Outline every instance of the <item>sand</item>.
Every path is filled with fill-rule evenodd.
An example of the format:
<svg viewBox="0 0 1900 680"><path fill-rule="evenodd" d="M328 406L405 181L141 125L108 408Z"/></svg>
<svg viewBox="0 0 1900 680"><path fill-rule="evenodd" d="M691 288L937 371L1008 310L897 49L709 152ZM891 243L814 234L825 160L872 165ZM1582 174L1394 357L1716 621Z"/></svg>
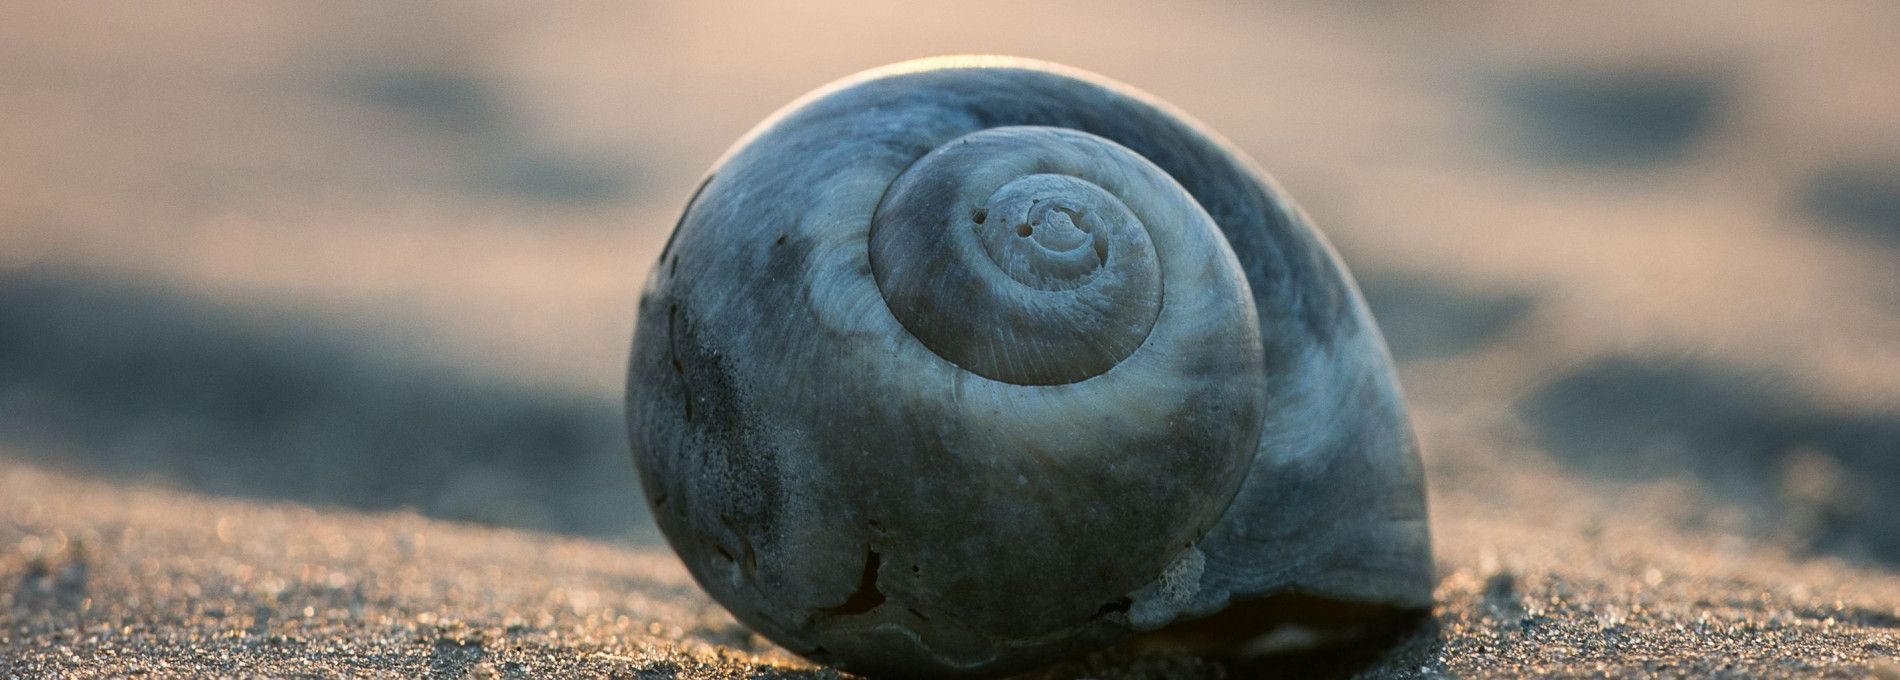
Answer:
<svg viewBox="0 0 1900 680"><path fill-rule="evenodd" d="M1391 343L1423 443L1440 580L1434 612L1370 641L1237 664L1158 649L1116 649L1049 670L1054 677L1583 676L1900 677L1900 315L1900 8L1882 3L1416 7L1402 3L1304 7L838 2L790 8L743 5L290 3L23 6L0 26L0 416L0 677L156 675L830 677L740 628L692 585L647 519L619 429L619 394L638 287L700 173L753 123L810 88L862 68L929 54L994 51L1064 62L1135 84L1191 112L1262 162L1327 232L1359 279Z"/></svg>
<svg viewBox="0 0 1900 680"><path fill-rule="evenodd" d="M0 564L8 589L0 594L0 676L242 675L560 677L574 674L693 678L836 677L778 649L737 624L694 586L669 551L422 518L412 513L381 513L220 499L154 488L103 483L10 463L0 470L0 541L14 547ZM1538 675L1864 677L1900 655L1900 576L1826 559L1794 559L1781 550L1694 527L1718 513L1678 486L1659 484L1622 489L1614 498L1563 491L1542 471L1497 474L1488 492L1441 492L1433 504L1444 576L1432 616L1374 644L1267 658L1236 667L1163 650L1113 650L1052 669L1050 677L1157 678L1243 677L1289 670L1317 675L1520 677Z"/></svg>

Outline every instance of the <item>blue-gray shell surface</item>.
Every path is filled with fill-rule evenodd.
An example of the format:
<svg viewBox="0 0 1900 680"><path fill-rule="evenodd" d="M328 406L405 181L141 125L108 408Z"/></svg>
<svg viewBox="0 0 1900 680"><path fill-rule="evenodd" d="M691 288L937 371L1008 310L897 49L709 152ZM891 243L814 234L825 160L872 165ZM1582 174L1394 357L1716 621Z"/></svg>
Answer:
<svg viewBox="0 0 1900 680"><path fill-rule="evenodd" d="M1347 271L1307 217L1243 154L1181 113L1125 86L1061 66L1016 59L963 57L908 62L858 75L812 93L759 125L718 162L690 201L644 287L630 361L627 412L635 461L656 523L698 582L740 621L794 652L853 671L898 676L1011 673L1281 593L1397 608L1428 608L1434 579L1418 450L1384 343Z"/></svg>

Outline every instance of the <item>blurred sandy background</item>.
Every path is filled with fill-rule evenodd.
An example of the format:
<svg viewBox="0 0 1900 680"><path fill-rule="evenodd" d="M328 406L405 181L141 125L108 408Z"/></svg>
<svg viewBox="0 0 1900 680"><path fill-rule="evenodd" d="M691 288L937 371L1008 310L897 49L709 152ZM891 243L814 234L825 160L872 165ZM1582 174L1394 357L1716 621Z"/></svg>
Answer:
<svg viewBox="0 0 1900 680"><path fill-rule="evenodd" d="M1882 3L1456 4L838 3L10 3L0 10L0 479L0 623L16 633L0 650L31 671L81 669L136 627L215 629L206 607L246 612L233 628L269 637L286 588L246 589L252 570L219 595L157 592L137 556L196 586L211 571L186 557L225 550L288 582L352 583L358 599L403 558L297 551L314 534L451 536L440 573L497 579L484 555L507 554L544 578L488 598L387 585L378 625L347 605L332 640L376 641L384 624L436 641L306 667L243 654L247 644L174 641L182 651L214 645L276 672L535 671L515 635L541 635L581 671L708 675L797 663L736 632L685 583L645 516L620 429L619 399L637 289L695 181L734 139L795 96L854 71L921 55L979 52L1037 57L1107 74L1179 105L1247 150L1317 219L1357 275L1396 354L1426 450L1447 600L1430 635L1358 660L1376 673L1657 672L1726 653L1742 672L1863 672L1900 652L1900 4ZM1704 648L1676 634L1713 611L1758 624ZM574 635L612 653L593 666L533 610L546 606L576 618ZM430 636L448 620L488 635L473 657ZM536 600L577 583L599 585L591 607ZM1560 632L1611 635L1611 643L1534 639L1538 616ZM665 584L676 609L657 608L623 572ZM247 548L220 518L281 529ZM85 644L63 635L98 623L107 633ZM565 563L529 548L546 544L582 554Z"/></svg>

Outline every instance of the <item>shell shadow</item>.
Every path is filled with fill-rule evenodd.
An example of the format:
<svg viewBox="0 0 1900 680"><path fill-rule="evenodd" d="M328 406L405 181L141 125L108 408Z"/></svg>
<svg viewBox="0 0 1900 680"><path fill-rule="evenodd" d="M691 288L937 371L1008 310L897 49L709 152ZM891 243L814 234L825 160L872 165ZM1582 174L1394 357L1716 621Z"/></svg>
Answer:
<svg viewBox="0 0 1900 680"><path fill-rule="evenodd" d="M1341 642L1256 655L1248 658L1219 660L1231 677L1254 678L1347 678L1376 677L1432 665L1443 656L1444 640L1438 621L1427 612L1408 612L1288 595L1283 595L1206 620L1212 626L1260 630L1258 621L1244 623L1234 619L1263 618L1268 621L1299 622L1318 627L1279 628L1254 644L1267 643L1326 632L1328 623L1351 622L1352 635Z"/></svg>
<svg viewBox="0 0 1900 680"><path fill-rule="evenodd" d="M1481 292L1462 288L1440 280L1416 274L1385 272L1369 272L1358 279L1363 293L1395 359L1402 362L1447 358L1480 349L1505 335L1514 324L1534 308L1536 300L1531 296L1505 292Z"/></svg>
<svg viewBox="0 0 1900 680"><path fill-rule="evenodd" d="M458 373L369 338L351 336L307 318L271 310L241 309L133 283L65 273L0 271L0 443L1 454L121 480L155 480L200 492L379 510L410 507L433 517L599 537L652 536L626 452L617 401L538 390Z"/></svg>
<svg viewBox="0 0 1900 680"><path fill-rule="evenodd" d="M1546 449L1572 468L1613 480L1639 480L1686 472L1723 499L1757 508L1774 531L1802 548L1900 566L1900 526L1890 520L1900 514L1900 463L1900 412L1848 413L1828 409L1795 390L1785 379L1683 358L1658 359L1623 356L1601 360L1550 383L1518 404L1519 412L1532 424Z"/></svg>
<svg viewBox="0 0 1900 680"><path fill-rule="evenodd" d="M1664 164L1688 154L1709 132L1721 111L1730 80L1717 68L1662 67L1646 69L1599 71L1549 70L1525 72L1503 78L1494 92L1509 120L1521 129L1520 150L1538 160L1555 163L1622 167Z"/></svg>
<svg viewBox="0 0 1900 680"><path fill-rule="evenodd" d="M1087 656L1065 660L1045 670L1020 677L1024 679L1047 680L1074 678L1200 678L1330 678L1411 677L1416 669L1441 667L1445 646L1439 621L1427 612L1397 610L1377 606L1339 602L1293 593L1285 593L1264 599L1242 602L1207 618L1181 622Z"/></svg>

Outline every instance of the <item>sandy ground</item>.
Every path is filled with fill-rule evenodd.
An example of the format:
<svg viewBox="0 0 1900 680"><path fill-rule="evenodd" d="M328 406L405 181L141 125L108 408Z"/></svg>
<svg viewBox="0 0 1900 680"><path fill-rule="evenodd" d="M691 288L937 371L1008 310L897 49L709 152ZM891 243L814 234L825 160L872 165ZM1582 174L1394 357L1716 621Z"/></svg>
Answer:
<svg viewBox="0 0 1900 680"><path fill-rule="evenodd" d="M412 513L375 513L214 498L136 485L108 484L10 463L0 470L0 540L14 547L0 563L9 589L0 592L0 675L27 677L159 674L492 677L600 675L697 678L832 677L747 632L702 594L667 550L425 519ZM1580 675L1863 677L1876 671L1892 674L1900 651L1900 575L1824 559L1801 558L1717 529L1723 509L1674 484L1637 484L1608 495L1569 489L1553 469L1500 471L1476 463L1457 472L1496 480L1486 491L1441 492L1433 503L1444 575L1432 617L1370 644L1270 657L1245 665L1227 665L1162 649L1112 650L1051 669L1047 677L1201 678L1362 674L1369 677Z"/></svg>
<svg viewBox="0 0 1900 680"><path fill-rule="evenodd" d="M1316 217L1356 272L1392 344L1426 450L1443 604L1428 618L1373 643L1235 665L1157 650L1115 650L1053 670L1057 678L1378 675L1900 675L1900 320L1900 8L1876 3L1600 5L1572 10L1505 3L1420 8L1395 3L1265 9L1248 4L834 3L781 8L719 3L569 5L322 3L23 4L0 10L0 413L0 676L166 674L824 676L740 629L690 584L647 520L618 427L618 397L637 288L699 173L750 125L808 89L861 68L928 54L996 51L1069 63L1138 85L1188 110L1253 154Z"/></svg>

